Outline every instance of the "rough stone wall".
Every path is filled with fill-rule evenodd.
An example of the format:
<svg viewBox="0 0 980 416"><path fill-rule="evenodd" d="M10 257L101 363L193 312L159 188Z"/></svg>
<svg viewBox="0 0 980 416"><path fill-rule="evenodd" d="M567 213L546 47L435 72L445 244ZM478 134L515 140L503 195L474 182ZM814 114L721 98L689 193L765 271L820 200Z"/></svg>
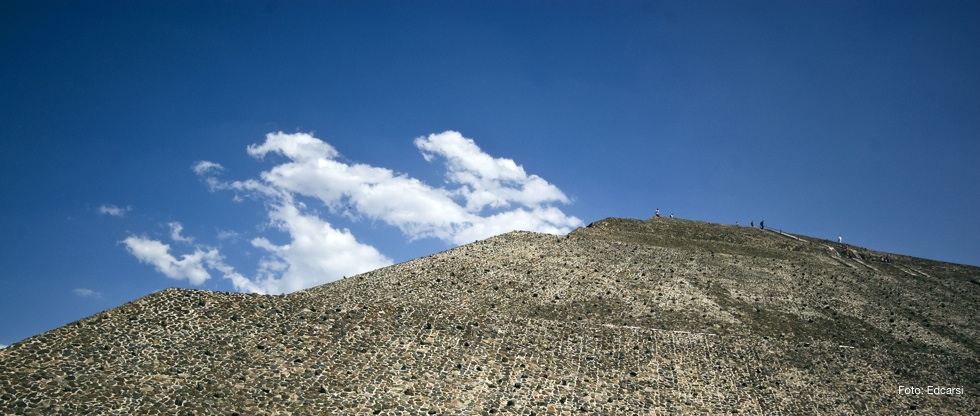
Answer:
<svg viewBox="0 0 980 416"><path fill-rule="evenodd" d="M830 242L754 229L661 218L647 221L608 219L561 237L518 231L281 297L168 289L0 350L0 410L8 414L649 414L694 413L889 414L911 412L938 414L980 414L978 356L979 269L898 256L889 264L840 258ZM928 385L964 388L962 394L928 395ZM923 395L902 394L898 386L920 387Z"/></svg>

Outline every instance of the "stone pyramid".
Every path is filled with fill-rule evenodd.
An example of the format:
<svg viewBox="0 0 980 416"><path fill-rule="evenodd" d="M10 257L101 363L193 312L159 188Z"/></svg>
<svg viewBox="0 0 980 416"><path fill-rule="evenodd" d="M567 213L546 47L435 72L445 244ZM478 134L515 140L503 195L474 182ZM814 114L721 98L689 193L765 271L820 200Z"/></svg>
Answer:
<svg viewBox="0 0 980 416"><path fill-rule="evenodd" d="M848 254L834 242L781 232L676 219L654 218L649 220L605 219L563 236L514 232L288 295L274 296L168 289L25 340L0 351L0 412L7 414L207 414L240 415L399 414L517 415L584 414L895 414L913 412L932 414L980 414L980 268L892 255L852 246Z"/></svg>

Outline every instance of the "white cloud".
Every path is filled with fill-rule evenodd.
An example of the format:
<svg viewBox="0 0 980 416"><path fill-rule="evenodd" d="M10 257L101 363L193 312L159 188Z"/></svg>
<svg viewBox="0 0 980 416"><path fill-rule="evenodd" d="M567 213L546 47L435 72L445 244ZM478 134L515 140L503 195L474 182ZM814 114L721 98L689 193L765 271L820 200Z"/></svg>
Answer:
<svg viewBox="0 0 980 416"><path fill-rule="evenodd" d="M287 199L269 212L271 224L289 235L291 242L283 245L277 245L262 237L252 239L252 245L265 251L267 255L260 261L256 278L248 278L226 263L218 249L197 244L193 253L182 255L179 261L172 253L169 245L153 239L131 236L123 241L129 251L142 262L153 265L157 271L175 280L188 280L191 284L200 285L212 277L208 270L217 271L239 291L276 294L296 291L332 281L342 276L349 276L392 264L392 260L384 256L373 247L358 242L348 230L336 230L328 223L315 216L301 213L301 205ZM179 222L170 222L171 238L178 241L192 242L193 238L180 235L182 228ZM75 294L86 296L85 292L76 289Z"/></svg>
<svg viewBox="0 0 980 416"><path fill-rule="evenodd" d="M260 263L259 276L255 283L267 293L287 293L311 287L331 281L343 276L348 276L372 270L392 264L392 260L386 257L373 247L357 241L349 230L337 230L317 216L302 213L298 205L285 200L281 205L274 207L269 214L273 224L290 236L290 244L276 245L264 238L257 238L252 241L253 246L267 251L270 255Z"/></svg>
<svg viewBox="0 0 980 416"><path fill-rule="evenodd" d="M207 269L216 270L222 274L224 278L231 281L236 290L257 293L282 293L272 291L235 271L233 267L225 263L223 257L217 249L198 245L193 253L182 255L180 261L170 254L170 246L162 242L142 237L131 236L123 241L131 253L141 261L152 265L161 273L170 278L177 280L188 280L191 284L200 285L212 277Z"/></svg>
<svg viewBox="0 0 980 416"><path fill-rule="evenodd" d="M202 161L204 160L196 162L192 167L192 170L198 175L204 175L210 173L216 173L224 170L223 166L217 163L209 161Z"/></svg>
<svg viewBox="0 0 980 416"><path fill-rule="evenodd" d="M532 209L517 209L491 215L471 224L453 236L452 242L458 244L464 244L496 235L516 230L525 230L553 234L566 234L571 230L582 225L581 221L577 218L568 216L555 207L539 207Z"/></svg>
<svg viewBox="0 0 980 416"><path fill-rule="evenodd" d="M220 189L222 185L221 183L214 175L219 174L224 170L223 166L217 163L209 161L198 161L192 166L192 170L200 177L204 180L210 190L214 191Z"/></svg>
<svg viewBox="0 0 980 416"><path fill-rule="evenodd" d="M568 198L556 187L536 175L529 175L512 160L492 157L484 152L471 140L456 132L446 132L414 140L426 160L431 161L441 155L447 162L447 177L451 183L461 185L458 189L434 188L416 179L383 168L362 164L348 164L335 160L340 154L331 146L305 133L290 134L278 133L268 135L265 144L248 146L249 153L255 157L263 157L269 153L280 153L291 160L261 174L262 182L252 180L230 184L232 188L257 190L266 195L298 194L317 198L336 213L349 206L355 213L398 227L410 239L433 237L456 243L464 243L515 229L559 233L564 233L581 224L580 220L548 207L549 202L568 203ZM509 229L500 219L519 216L525 220ZM508 208L515 204L523 207L511 208L510 215L500 216L501 212L484 212Z"/></svg>
<svg viewBox="0 0 980 416"><path fill-rule="evenodd" d="M223 240L236 239L241 235L239 233L232 230L218 230L217 237L219 240Z"/></svg>
<svg viewBox="0 0 980 416"><path fill-rule="evenodd" d="M181 233L183 226L177 221L168 223L170 230L170 236L173 241L189 243L193 242L193 238L189 237L182 236Z"/></svg>
<svg viewBox="0 0 980 416"><path fill-rule="evenodd" d="M123 207L119 207L114 205L108 204L104 204L106 205L101 205L98 209L99 214L114 216L118 217L122 217L132 210L131 206Z"/></svg>
<svg viewBox="0 0 980 416"><path fill-rule="evenodd" d="M447 187L434 187L412 177L382 167L339 161L340 154L333 146L305 133L269 133L264 143L247 146L247 153L258 160L275 153L286 158L256 178L237 181L221 181L214 176L224 170L219 163L198 161L192 169L213 191L230 190L235 193L233 200L239 201L245 196L265 201L270 226L288 235L289 243L277 244L264 237L253 238L250 244L266 253L258 262L256 277L246 277L227 264L217 249L196 245L193 253L182 255L180 260L170 253L170 246L155 240L131 236L124 241L129 251L141 261L150 264L168 277L200 284L210 278L209 270L220 272L237 290L264 293L289 293L391 264L391 260L371 246L358 241L349 229L339 229L297 200L299 196L314 198L328 209L330 215L343 216L355 221L365 218L395 227L408 239L436 238L449 243L462 244L513 230L523 230L562 234L582 225L581 219L566 214L551 204L566 204L570 201L559 189L542 178L527 172L511 159L492 157L481 150L474 141L452 131L416 138L414 142L425 160L445 162ZM192 238L183 236L181 224L173 221L170 225L172 241L192 243ZM219 233L220 240L240 235L230 231Z"/></svg>
<svg viewBox="0 0 980 416"><path fill-rule="evenodd" d="M104 295L100 292L94 291L90 289L84 288L77 288L72 290L73 293L79 296L84 297L91 297L100 298Z"/></svg>
<svg viewBox="0 0 980 416"><path fill-rule="evenodd" d="M7 347L7 345L1 344L0 345L0 349L3 349Z"/></svg>
<svg viewBox="0 0 980 416"><path fill-rule="evenodd" d="M261 158L270 152L275 152L280 153L294 160L302 162L310 160L331 159L340 154L330 145L306 133L288 134L281 132L267 134L265 143L258 145L248 145L247 150L248 154L254 157Z"/></svg>
<svg viewBox="0 0 980 416"><path fill-rule="evenodd" d="M432 134L425 138L420 137L415 139L414 143L423 153L426 160L431 162L437 156L443 156L447 162L447 176L451 182L463 185L458 191L466 200L466 209L471 212L479 212L487 207L494 208L509 207L513 202L532 208L551 202L569 203L568 198L556 187L536 175L528 175L521 166L506 158L494 158L482 151L473 141L454 131L448 131L438 134Z"/></svg>
<svg viewBox="0 0 980 416"><path fill-rule="evenodd" d="M158 241L136 236L131 236L122 241L129 251L142 262L153 265L159 272L172 279L179 280L188 280L191 284L200 285L211 277L204 267L204 260L216 260L219 256L217 250L213 249L206 252L196 248L193 253L182 255L180 261L170 254L170 246Z"/></svg>
<svg viewBox="0 0 980 416"><path fill-rule="evenodd" d="M209 263L210 267L222 273L225 278L231 281L237 291L265 294L270 293L252 280L235 271L232 267L219 260L216 260Z"/></svg>

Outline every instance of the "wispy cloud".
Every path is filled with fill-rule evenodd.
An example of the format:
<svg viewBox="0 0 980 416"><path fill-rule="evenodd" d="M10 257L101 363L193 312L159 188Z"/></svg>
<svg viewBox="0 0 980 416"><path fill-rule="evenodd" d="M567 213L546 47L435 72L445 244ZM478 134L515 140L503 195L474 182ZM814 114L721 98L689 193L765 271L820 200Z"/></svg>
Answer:
<svg viewBox="0 0 980 416"><path fill-rule="evenodd" d="M348 230L337 230L316 216L301 213L299 204L284 200L281 205L270 211L272 225L290 235L291 243L277 246L262 236L254 239L250 243L268 254L258 263L258 272L255 278L246 277L227 264L217 248L195 244L192 252L180 255L180 260L172 251L170 245L150 238L131 236L122 241L130 252L140 261L154 266L157 271L172 279L185 280L194 285L201 285L212 277L209 271L217 271L239 291L259 293L288 293L331 281L341 276L352 275L390 265L392 261L370 246L357 242ZM193 238L180 235L180 229L171 225L171 239L192 242Z"/></svg>
<svg viewBox="0 0 980 416"><path fill-rule="evenodd" d="M0 344L0 349L3 349L7 347L8 346L4 344Z"/></svg>
<svg viewBox="0 0 980 416"><path fill-rule="evenodd" d="M175 221L168 223L170 230L170 235L172 240L177 242L192 243L194 238L182 236L181 233L183 227L181 223Z"/></svg>
<svg viewBox="0 0 980 416"><path fill-rule="evenodd" d="M269 133L263 143L248 146L246 152L258 160L275 153L287 159L252 179L225 182L215 177L224 170L219 163L204 161L196 162L191 169L203 179L212 191L234 191L233 199L254 198L265 202L270 226L290 236L287 244L275 244L265 237L252 238L250 244L266 253L259 261L255 277L246 277L227 264L216 248L194 245L194 251L177 258L166 243L133 235L123 241L132 254L168 277L200 284L212 277L208 270L219 272L239 290L266 293L292 292L391 264L392 260L373 247L357 240L349 229L338 229L298 199L311 197L328 209L328 215L343 216L355 221L364 218L392 226L407 239L435 238L452 244L462 244L513 230L523 230L562 234L582 224L578 218L566 214L554 204L569 204L569 198L558 188L537 175L529 174L514 160L487 155L474 142L457 132L449 131L415 139L414 143L426 161L444 164L447 187L435 187L407 175L381 167L341 161L339 152L331 145L306 133ZM193 238L184 236L179 222L169 223L172 241L193 244Z"/></svg>
<svg viewBox="0 0 980 416"><path fill-rule="evenodd" d="M132 210L131 206L121 207L109 204L104 204L106 205L102 205L97 209L100 214L113 216L118 217L122 217Z"/></svg>
<svg viewBox="0 0 980 416"><path fill-rule="evenodd" d="M217 238L220 240L224 240L235 239L239 237L240 233L237 232L232 230L219 230L217 233Z"/></svg>
<svg viewBox="0 0 980 416"><path fill-rule="evenodd" d="M415 139L414 143L422 152L425 159L431 162L437 157L445 158L448 178L452 183L462 185L453 192L464 198L467 212L480 212L486 208L502 208L517 204L533 209L552 202L569 203L568 199L558 188L536 175L528 175L523 168L511 159L503 158L494 158L482 151L472 139L465 138L459 132L449 131Z"/></svg>
<svg viewBox="0 0 980 416"><path fill-rule="evenodd" d="M194 163L192 169L199 177L203 178L205 182L211 190L215 190L220 186L219 182L214 176L221 173L225 168L221 165L214 162L202 160Z"/></svg>
<svg viewBox="0 0 980 416"><path fill-rule="evenodd" d="M140 261L154 266L159 272L172 279L179 280L188 280L191 284L199 285L212 278L204 266L205 260L217 260L219 255L216 249L205 251L196 248L193 253L182 255L180 260L170 254L170 246L159 241L137 236L131 236L122 241L130 252Z"/></svg>
<svg viewBox="0 0 980 416"><path fill-rule="evenodd" d="M84 288L77 288L72 290L73 293L81 297L87 297L100 298L104 295L100 292L94 291L90 289Z"/></svg>
<svg viewBox="0 0 980 416"><path fill-rule="evenodd" d="M195 162L191 169L198 175L203 175L211 173L216 173L224 170L223 166L217 163L209 161L202 161Z"/></svg>

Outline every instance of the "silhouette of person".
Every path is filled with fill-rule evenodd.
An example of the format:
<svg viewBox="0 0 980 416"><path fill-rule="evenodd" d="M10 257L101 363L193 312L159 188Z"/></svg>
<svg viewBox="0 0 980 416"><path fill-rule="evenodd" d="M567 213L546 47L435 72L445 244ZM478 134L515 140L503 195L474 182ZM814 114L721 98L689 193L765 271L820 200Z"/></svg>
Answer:
<svg viewBox="0 0 980 416"><path fill-rule="evenodd" d="M760 229L764 230L765 229L764 225L764 221L760 221Z"/></svg>
<svg viewBox="0 0 980 416"><path fill-rule="evenodd" d="M839 235L838 240L839 244L842 243L842 236Z"/></svg>
<svg viewBox="0 0 980 416"><path fill-rule="evenodd" d="M659 218L660 217L659 210L660 209L656 209L655 216Z"/></svg>
<svg viewBox="0 0 980 416"><path fill-rule="evenodd" d="M752 221L750 221L750 227L754 228L754 220Z"/></svg>

